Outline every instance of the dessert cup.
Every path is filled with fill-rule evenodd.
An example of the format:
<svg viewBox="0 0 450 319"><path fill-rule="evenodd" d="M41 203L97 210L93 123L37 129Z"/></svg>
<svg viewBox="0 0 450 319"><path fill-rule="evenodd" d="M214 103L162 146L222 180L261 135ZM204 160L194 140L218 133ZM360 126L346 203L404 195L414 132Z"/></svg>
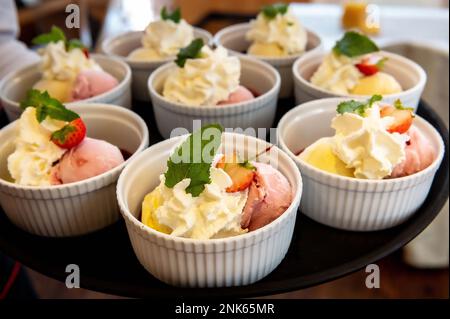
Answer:
<svg viewBox="0 0 450 319"><path fill-rule="evenodd" d="M164 59L152 61L133 61L126 57L134 50L142 46L141 39L144 31L132 31L107 39L102 43L101 48L104 53L109 56L115 56L128 64L132 71L132 90L133 98L143 101L151 101L147 87L147 81L152 72L160 66L175 59L175 57L169 57ZM194 38L202 38L207 45L212 41L212 35L205 30L198 28L194 28Z"/></svg>
<svg viewBox="0 0 450 319"><path fill-rule="evenodd" d="M36 235L52 237L64 237L82 235L101 229L115 222L119 216L119 211L115 194L116 183L120 173L127 163L132 160L143 150L148 146L148 130L144 121L135 113L122 107L107 104L87 103L68 106L82 117L87 126L87 135L91 137L105 140L133 154L130 158L120 165L100 175L81 181L68 184L39 187L18 185L8 180L7 157L13 152L17 121L12 123L0 130L0 203L10 221L21 229Z"/></svg>
<svg viewBox="0 0 450 319"><path fill-rule="evenodd" d="M257 230L241 235L219 239L202 240L178 237L159 232L143 224L140 220L141 203L145 195L155 188L160 183L159 176L165 171L167 160L176 146L186 138L186 135L166 140L152 146L137 156L122 173L118 181L117 194L120 208L125 221L132 246L139 261L147 271L160 280L171 285L194 287L218 287L247 285L263 278L276 268L285 256L291 242L298 207L302 191L302 182L300 174L295 164L286 153L274 146L268 155L270 160L277 160L277 168L288 180L291 185L293 193L292 203L284 213L273 222ZM237 151L264 149L268 145L265 141L241 134L231 133L223 133L222 140L232 139Z"/></svg>
<svg viewBox="0 0 450 319"><path fill-rule="evenodd" d="M420 207L428 195L434 176L440 165L444 154L444 145L441 137L434 127L416 114L413 125L421 131L431 142L435 150L436 157L433 163L425 169L417 173L405 177L379 180L358 179L336 175L318 169L298 158L296 154L322 137L333 136L334 131L331 127L331 120L336 114L336 108L337 104L348 99L336 98L329 98L310 102L297 106L284 115L279 123L277 132L279 145L284 150L295 160L302 174L304 185L304 194L301 204L300 210L309 217L323 224L340 229L356 231L370 231L386 229L402 223L414 214Z"/></svg>
<svg viewBox="0 0 450 319"><path fill-rule="evenodd" d="M126 108L131 108L131 71L128 65L116 58L110 57L104 55L92 54L92 58L102 67L104 71L112 75L118 80L119 84L111 90L102 94L87 99L63 104L69 106L75 104L79 104L84 105L88 103L104 103L118 105L122 106ZM0 81L0 98L9 120L13 121L20 117L22 111L20 107L20 101L24 99L28 90L32 88L35 83L41 79L41 73L39 70L39 62L10 73Z"/></svg>
<svg viewBox="0 0 450 319"><path fill-rule="evenodd" d="M251 42L246 39L245 34L250 30L250 23L242 23L227 27L219 31L214 37L214 43L217 45L221 45L228 49L233 54L240 56L251 56L266 62L273 66L279 73L281 78L281 84L279 96L281 98L286 98L293 95L293 91L292 66L295 60L307 52L322 52L322 43L320 37L316 34L309 30L307 30L307 42L306 51L302 53L283 57L265 57L250 55L246 53L251 44Z"/></svg>
<svg viewBox="0 0 450 319"><path fill-rule="evenodd" d="M383 71L393 76L399 82L403 89L402 93L383 95L383 100L390 104L399 98L407 106L412 107L416 110L426 83L427 76L423 68L413 61L401 56L397 54L381 51L381 55L388 58L384 65ZM294 78L294 87L296 103L299 104L318 99L334 97L341 97L365 99L371 98L369 95L343 95L331 92L314 85L310 82L310 78L319 67L327 53L319 52L311 52L298 59L294 64L292 70Z"/></svg>
<svg viewBox="0 0 450 319"><path fill-rule="evenodd" d="M163 97L161 92L166 79L169 74L176 66L174 63L169 63L159 68L152 74L148 80L148 89L152 98L153 108L158 129L161 134L164 138L169 138L173 129L180 128L184 128L192 131L193 120L201 120L203 125L210 123L218 123L227 128L240 128L244 129L249 128L270 128L274 121L277 104L278 94L280 87L280 77L277 71L268 64L253 58L240 56L239 58L241 62L241 73L240 84L251 90L259 95L254 99L242 102L224 105L204 106L189 106L172 102Z"/></svg>

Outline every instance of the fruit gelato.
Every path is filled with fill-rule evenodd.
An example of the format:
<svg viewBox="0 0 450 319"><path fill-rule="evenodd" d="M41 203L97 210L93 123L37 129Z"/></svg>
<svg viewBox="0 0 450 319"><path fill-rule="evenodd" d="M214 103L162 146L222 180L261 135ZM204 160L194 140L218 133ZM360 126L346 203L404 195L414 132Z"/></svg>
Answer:
<svg viewBox="0 0 450 319"><path fill-rule="evenodd" d="M129 59L135 61L151 61L163 59L170 57L175 57L179 50L189 44L194 39L194 28L181 18L181 13L179 8L170 14L164 6L160 13L161 19L150 23L145 30L141 40L142 45L143 46L132 51L128 56Z"/></svg>
<svg viewBox="0 0 450 319"><path fill-rule="evenodd" d="M27 99L21 102L21 106L24 110L17 123L17 137L15 141L15 150L7 159L8 170L15 183L26 186L46 186L70 183L89 178L103 173L121 164L124 160L120 150L115 146L103 141L86 137L86 128L84 123L77 113L67 109L57 100L49 96L48 92L41 92L33 89L28 92Z"/></svg>
<svg viewBox="0 0 450 319"><path fill-rule="evenodd" d="M331 126L335 131L335 136L322 138L311 145L298 155L300 159L315 167L328 172L342 176L376 180L411 175L424 169L430 165L436 157L435 151L428 140L413 123L414 116L411 109L404 106L399 100L393 105L384 105L380 102L383 97L376 95L366 102L348 101L340 103L337 108L337 115L333 118Z"/></svg>
<svg viewBox="0 0 450 319"><path fill-rule="evenodd" d="M220 238L234 236L258 229L270 223L283 214L290 205L293 197L291 187L285 176L268 164L261 163L256 160L241 160L236 151L229 154L216 154L220 145L222 128L217 125L209 125L195 132L175 150L168 162L168 168L165 173L160 176L160 184L144 198L142 205L142 223L158 231L175 236L198 239ZM203 158L200 162L193 161L196 155L191 155L186 163L177 161L186 150L210 155L208 159ZM219 133L213 135L209 140L202 139L201 147L195 151L193 141L203 136L204 131L214 129ZM205 148L213 150L209 153L205 152ZM208 148L212 143L214 148Z"/></svg>
<svg viewBox="0 0 450 319"><path fill-rule="evenodd" d="M241 68L240 61L237 57L229 56L227 50L221 46L218 47L214 50L205 45L202 39L196 39L185 48L181 49L175 62L177 66L175 70L169 74L164 84L162 95L168 100L175 103L180 103L189 106L212 106L220 104L225 104L236 103L254 99L253 93L239 84Z"/></svg>
<svg viewBox="0 0 450 319"><path fill-rule="evenodd" d="M332 51L326 57L315 73L311 77L310 82L318 87L337 94L348 95L372 95L376 94L383 95L398 93L402 91L402 87L394 77L382 71L384 64L388 59L379 52L379 48L367 37L356 32L347 32L341 40L337 42Z"/></svg>
<svg viewBox="0 0 450 319"><path fill-rule="evenodd" d="M108 73L103 71L91 70L87 70L79 73L75 79L71 94L71 101L76 101L85 99L93 97L101 94L110 90L118 85L117 79Z"/></svg>
<svg viewBox="0 0 450 319"><path fill-rule="evenodd" d="M62 102L66 102L78 100L104 93L118 85L118 81L111 75L105 72L94 60L90 58L87 50L77 39L67 40L62 30L56 27L52 27L51 33L41 35L33 39L33 43L46 46L38 50L42 58L39 68L42 73L42 78L32 88L41 91L47 91L53 97Z"/></svg>
<svg viewBox="0 0 450 319"><path fill-rule="evenodd" d="M296 17L292 13L289 9L288 5L284 4L275 4L264 7L255 20L251 21L250 29L246 34L246 39L252 43L247 52L252 55L270 57L282 57L301 53L305 51L307 42L307 32Z"/></svg>
<svg viewBox="0 0 450 319"><path fill-rule="evenodd" d="M52 174L53 184L64 184L76 182L102 174L123 163L124 159L118 147L115 146L105 141L86 137L81 143L67 151L60 160L52 169L51 176Z"/></svg>

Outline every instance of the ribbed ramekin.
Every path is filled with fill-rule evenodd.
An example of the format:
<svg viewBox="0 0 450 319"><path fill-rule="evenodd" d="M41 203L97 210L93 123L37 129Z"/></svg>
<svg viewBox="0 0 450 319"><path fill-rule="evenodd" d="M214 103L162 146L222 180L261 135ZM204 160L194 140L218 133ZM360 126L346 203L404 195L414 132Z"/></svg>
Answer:
<svg viewBox="0 0 450 319"><path fill-rule="evenodd" d="M79 104L83 105L87 103L104 103L118 105L122 106L126 108L131 108L131 70L127 64L116 58L103 55L91 54L92 58L107 72L116 78L119 83L116 87L109 91L91 98L69 103L65 103L65 105L72 105ZM22 111L19 105L21 100L26 97L26 92L33 87L33 85L41 79L41 73L39 70L39 62L7 74L0 82L0 99L4 107L9 120L13 121L20 117Z"/></svg>
<svg viewBox="0 0 450 319"><path fill-rule="evenodd" d="M147 87L147 81L152 72L162 65L168 62L173 61L175 57L152 61L133 61L127 57L133 50L142 46L141 39L144 31L132 31L107 39L102 42L101 48L103 52L109 56L115 56L128 64L132 71L132 90L133 98L143 101L151 101ZM203 39L205 43L210 44L212 41L212 36L208 31L198 28L194 28L194 37Z"/></svg>
<svg viewBox="0 0 450 319"><path fill-rule="evenodd" d="M319 36L315 33L307 29L307 44L306 51L303 53L293 55L286 57L265 57L253 55L248 55L247 51L251 44L246 38L245 35L250 29L250 23L242 23L227 27L219 31L214 37L214 43L217 45L221 45L228 49L233 54L240 56L251 56L261 60L270 64L279 72L281 79L280 98L286 98L293 95L292 65L297 59L307 52L322 52L322 42Z"/></svg>
<svg viewBox="0 0 450 319"><path fill-rule="evenodd" d="M426 199L436 172L440 166L444 153L444 145L441 137L434 127L419 116L415 117L414 124L431 142L436 152L436 159L429 167L415 174L400 178L380 180L369 180L352 178L335 175L318 169L298 158L296 154L320 138L333 135L335 131L330 127L332 118L335 116L337 103L347 99L337 98L329 98L309 102L298 106L286 113L280 121L277 132L279 145L284 150L295 160L302 174L304 186L304 192L300 208L301 212L321 223L340 229L356 231L372 231L386 229L397 225L405 221L415 213Z"/></svg>
<svg viewBox="0 0 450 319"><path fill-rule="evenodd" d="M139 155L125 168L118 181L117 194L119 205L126 224L131 243L138 260L147 271L160 280L171 285L194 287L220 287L246 285L262 279L277 267L284 257L289 248L293 233L297 211L302 191L302 182L300 174L293 160L276 146L268 153L269 159L278 161L276 167L288 179L293 191L293 200L290 206L281 216L271 223L255 231L238 236L220 239L200 240L177 237L158 232L141 223L140 218L142 201L145 195L153 190L159 183L159 175L165 171L167 160L175 148L187 136L179 136L154 145ZM234 138L237 151L244 152L243 141L248 142L248 149L261 150L268 145L265 141L240 134L224 133L225 139Z"/></svg>
<svg viewBox="0 0 450 319"><path fill-rule="evenodd" d="M238 103L234 103L226 105L210 106L190 106L171 102L164 98L161 93L163 86L168 75L171 72L177 67L174 63L169 63L161 67L154 71L148 80L148 89L150 92L157 126L159 131L163 137L169 138L173 129L182 128L192 132L193 120L201 120L203 126L209 123L218 123L227 128L241 128L243 129L252 128L256 129L263 128L269 129L274 122L280 85L280 77L277 71L268 64L249 57L239 57L241 64L241 74L240 83L247 88L260 94L255 99Z"/></svg>
<svg viewBox="0 0 450 319"><path fill-rule="evenodd" d="M385 64L383 71L393 76L400 84L404 91L396 94L383 95L384 102L392 103L399 98L404 104L414 108L416 110L426 83L427 77L425 72L421 66L411 60L396 54L384 51L379 52L388 59ZM296 103L299 104L318 99L334 97L344 97L356 99L367 99L371 96L351 95L343 95L331 92L316 86L310 83L310 79L322 62L326 54L322 52L311 52L298 59L294 64L292 68L294 83L294 88Z"/></svg>
<svg viewBox="0 0 450 319"><path fill-rule="evenodd" d="M14 140L16 136L17 121L12 123L0 130L0 203L10 221L21 229L33 234L50 237L64 237L82 235L101 229L115 222L120 217L115 193L117 180L125 165L129 162L148 146L149 139L147 125L138 115L122 107L106 104L91 103L83 105L75 105L68 107L78 112L87 125L88 136L105 140L133 154L126 162L105 173L79 182L62 185L42 187L23 186L9 182L4 179L8 175L7 168L7 157L14 151Z"/></svg>

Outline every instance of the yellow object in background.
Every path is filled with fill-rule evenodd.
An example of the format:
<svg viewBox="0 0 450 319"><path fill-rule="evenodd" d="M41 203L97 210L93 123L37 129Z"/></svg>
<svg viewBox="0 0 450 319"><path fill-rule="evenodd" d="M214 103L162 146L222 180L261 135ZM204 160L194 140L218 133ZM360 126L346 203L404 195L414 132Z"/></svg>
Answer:
<svg viewBox="0 0 450 319"><path fill-rule="evenodd" d="M248 53L252 55L260 56L273 57L281 57L286 55L282 48L276 44L274 43L260 43L256 42L252 44L248 50Z"/></svg>
<svg viewBox="0 0 450 319"><path fill-rule="evenodd" d="M344 11L342 19L342 25L344 29L357 29L365 34L374 35L380 33L379 11L375 5L370 5L363 1L349 1L344 3Z"/></svg>

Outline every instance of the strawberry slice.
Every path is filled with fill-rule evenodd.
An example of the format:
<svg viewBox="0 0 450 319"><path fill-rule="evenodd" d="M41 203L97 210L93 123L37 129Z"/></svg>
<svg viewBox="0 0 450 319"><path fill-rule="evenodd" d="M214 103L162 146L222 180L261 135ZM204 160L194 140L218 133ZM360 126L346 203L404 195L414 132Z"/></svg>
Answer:
<svg viewBox="0 0 450 319"><path fill-rule="evenodd" d="M365 75L366 76L370 76L375 74L380 71L379 70L378 66L375 64L368 64L368 62L364 61L361 63L359 63L355 65L361 73Z"/></svg>
<svg viewBox="0 0 450 319"><path fill-rule="evenodd" d="M89 51L85 46L84 48L83 46L82 51L86 57L87 58L89 59Z"/></svg>
<svg viewBox="0 0 450 319"><path fill-rule="evenodd" d="M407 132L411 126L413 121L413 114L411 110L403 109L398 109L392 106L383 106L380 111L380 117L390 116L394 118L394 123L386 130L390 133L396 132L402 134Z"/></svg>
<svg viewBox="0 0 450 319"><path fill-rule="evenodd" d="M58 146L65 149L69 149L76 146L82 142L86 135L86 127L84 123L81 118L77 118L59 130L54 132L51 136L51 141Z"/></svg>
<svg viewBox="0 0 450 319"><path fill-rule="evenodd" d="M231 177L233 184L225 190L230 193L234 192L238 192L244 190L250 186L254 178L255 174L255 168L247 161L243 162L239 162L237 155L234 153L230 159L223 156L216 166L224 170L224 171Z"/></svg>

